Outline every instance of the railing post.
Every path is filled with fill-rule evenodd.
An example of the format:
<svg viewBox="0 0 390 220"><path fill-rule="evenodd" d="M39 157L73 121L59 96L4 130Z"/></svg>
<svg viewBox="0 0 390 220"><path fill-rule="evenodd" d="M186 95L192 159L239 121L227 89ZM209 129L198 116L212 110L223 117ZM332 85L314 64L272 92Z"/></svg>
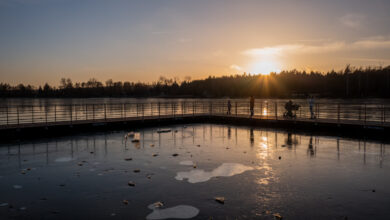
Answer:
<svg viewBox="0 0 390 220"><path fill-rule="evenodd" d="M31 122L34 123L34 106L31 106L31 115L32 117Z"/></svg>
<svg viewBox="0 0 390 220"><path fill-rule="evenodd" d="M358 111L358 119L360 122L361 118L361 107L359 104Z"/></svg>
<svg viewBox="0 0 390 220"><path fill-rule="evenodd" d="M211 101L210 103L210 115L214 114L213 113L213 105Z"/></svg>
<svg viewBox="0 0 390 220"><path fill-rule="evenodd" d="M75 121L77 121L77 105L75 105Z"/></svg>
<svg viewBox="0 0 390 220"><path fill-rule="evenodd" d="M151 116L153 116L153 103L151 101L150 106L151 112Z"/></svg>
<svg viewBox="0 0 390 220"><path fill-rule="evenodd" d="M384 113L383 119L384 123L386 122L386 107L384 105L384 111L383 109Z"/></svg>
<svg viewBox="0 0 390 220"><path fill-rule="evenodd" d="M321 104L317 103L317 117L315 117L319 119L320 117L320 105Z"/></svg>
<svg viewBox="0 0 390 220"><path fill-rule="evenodd" d="M278 119L277 108L277 102L275 102L275 113L276 121Z"/></svg>
<svg viewBox="0 0 390 220"><path fill-rule="evenodd" d="M19 106L17 106L17 123L19 126Z"/></svg>
<svg viewBox="0 0 390 220"><path fill-rule="evenodd" d="M54 105L54 122L56 122L57 114L56 108L57 110L56 105Z"/></svg>
<svg viewBox="0 0 390 220"><path fill-rule="evenodd" d="M88 120L88 113L87 108L87 104L85 104L85 119Z"/></svg>
<svg viewBox="0 0 390 220"><path fill-rule="evenodd" d="M366 113L367 107L365 103L364 105L364 124L366 124L366 120L367 118Z"/></svg>
<svg viewBox="0 0 390 220"><path fill-rule="evenodd" d="M262 101L260 101L260 117L264 116L263 115L262 105Z"/></svg>
<svg viewBox="0 0 390 220"><path fill-rule="evenodd" d="M384 121L384 105L382 103L382 121L381 119L383 125Z"/></svg>
<svg viewBox="0 0 390 220"><path fill-rule="evenodd" d="M106 111L106 104L104 102L104 120L106 121L107 120Z"/></svg>
<svg viewBox="0 0 390 220"><path fill-rule="evenodd" d="M48 107L46 104L45 109L45 122L47 125L48 111Z"/></svg>
<svg viewBox="0 0 390 220"><path fill-rule="evenodd" d="M180 104L182 104L182 110L181 108L182 112L181 110L182 114L182 118L184 115L185 102L184 101Z"/></svg>
<svg viewBox="0 0 390 220"><path fill-rule="evenodd" d="M339 124L340 122L340 105L338 102L337 109L337 118Z"/></svg>
<svg viewBox="0 0 390 220"><path fill-rule="evenodd" d="M171 103L171 109L172 117L174 117L173 103Z"/></svg>
<svg viewBox="0 0 390 220"><path fill-rule="evenodd" d="M122 105L124 118L126 118L126 105L124 102Z"/></svg>
<svg viewBox="0 0 390 220"><path fill-rule="evenodd" d="M192 105L193 103L193 117L195 114L195 108L196 110L195 106L195 102L193 101Z"/></svg>
<svg viewBox="0 0 390 220"><path fill-rule="evenodd" d="M104 121L107 121L107 106L105 102L104 105Z"/></svg>
<svg viewBox="0 0 390 220"><path fill-rule="evenodd" d="M158 102L158 116L160 120L160 102Z"/></svg>
<svg viewBox="0 0 390 220"><path fill-rule="evenodd" d="M95 120L95 104L92 104L92 108L93 118L92 116L94 122Z"/></svg>
<svg viewBox="0 0 390 220"><path fill-rule="evenodd" d="M268 107L268 102L266 102L266 117L267 119L269 114Z"/></svg>
<svg viewBox="0 0 390 220"><path fill-rule="evenodd" d="M72 118L73 114L72 116L73 111L73 108L71 104L70 107L70 120L72 125Z"/></svg>
<svg viewBox="0 0 390 220"><path fill-rule="evenodd" d="M236 117L238 115L237 106L237 100L235 103L235 109Z"/></svg>
<svg viewBox="0 0 390 220"><path fill-rule="evenodd" d="M6 114L7 126L9 123L9 108L7 104L6 109Z"/></svg>
<svg viewBox="0 0 390 220"><path fill-rule="evenodd" d="M142 119L144 119L144 104L143 102L141 106L142 112Z"/></svg>

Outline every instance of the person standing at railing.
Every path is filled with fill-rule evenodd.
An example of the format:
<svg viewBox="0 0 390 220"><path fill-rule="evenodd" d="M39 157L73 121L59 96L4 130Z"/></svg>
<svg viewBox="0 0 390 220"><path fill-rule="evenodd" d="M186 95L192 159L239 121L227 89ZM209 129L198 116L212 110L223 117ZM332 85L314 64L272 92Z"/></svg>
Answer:
<svg viewBox="0 0 390 220"><path fill-rule="evenodd" d="M251 96L250 99L250 116L252 117L254 114L254 103L255 101L253 96Z"/></svg>
<svg viewBox="0 0 390 220"><path fill-rule="evenodd" d="M309 101L310 116L311 114L310 118L312 119L315 119L315 117L313 109L314 104L314 100L313 96L310 96Z"/></svg>
<svg viewBox="0 0 390 220"><path fill-rule="evenodd" d="M227 107L227 115L230 115L231 113L231 106L232 108L231 102L232 101L228 100Z"/></svg>

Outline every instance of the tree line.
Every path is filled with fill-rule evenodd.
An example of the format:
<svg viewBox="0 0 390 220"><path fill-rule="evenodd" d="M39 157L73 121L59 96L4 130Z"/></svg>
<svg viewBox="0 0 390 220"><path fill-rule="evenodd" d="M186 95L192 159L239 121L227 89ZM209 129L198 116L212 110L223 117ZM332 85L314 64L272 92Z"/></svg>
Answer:
<svg viewBox="0 0 390 220"><path fill-rule="evenodd" d="M161 77L158 81L151 83L114 81L110 79L103 83L93 78L85 82L79 82L73 83L71 79L67 78L61 78L59 86L52 86L46 83L42 86L36 86L20 84L13 86L7 83L0 83L0 97L4 98L9 97L35 97L40 98L53 97L78 97L82 98L93 97L202 97L208 98L213 97L217 98L224 97L236 98L247 97L252 95L258 98L280 98L303 97L310 95L314 95L318 97L347 98L364 98L369 97L386 98L390 98L390 66L384 67L377 67L355 68L347 65L345 69L341 71L330 71L325 73L312 71L310 72L294 70L286 71L277 74L273 73L268 75L254 74L238 74L229 76L211 77L199 80L193 80L187 79L182 81Z"/></svg>

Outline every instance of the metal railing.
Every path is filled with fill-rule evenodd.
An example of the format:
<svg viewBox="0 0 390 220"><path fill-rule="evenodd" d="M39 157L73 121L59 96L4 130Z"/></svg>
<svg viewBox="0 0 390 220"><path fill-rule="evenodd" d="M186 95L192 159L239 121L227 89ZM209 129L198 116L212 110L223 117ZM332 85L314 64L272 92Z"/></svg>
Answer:
<svg viewBox="0 0 390 220"><path fill-rule="evenodd" d="M71 124L75 122L86 121L91 121L124 120L132 118L159 117L178 117L200 115L227 115L228 111L228 106L227 101L214 100L216 101L195 101L173 102L154 102L132 103L108 104L86 104L64 105L28 106L24 105L18 106L10 106L0 107L0 126L10 126L39 123L48 123L66 122ZM329 119L340 121L346 120L353 121L357 121L361 123L374 122L387 123L389 105L369 104L317 103L313 107L313 111L316 118L312 120ZM285 119L283 115L285 111L285 102L279 101L272 102L268 101L256 101L254 108L254 117L259 117L267 119L275 119L280 120ZM249 116L250 112L250 106L248 101L231 101L230 116ZM308 103L297 103L301 107L295 112L296 117L289 120L309 119L311 116L310 108Z"/></svg>

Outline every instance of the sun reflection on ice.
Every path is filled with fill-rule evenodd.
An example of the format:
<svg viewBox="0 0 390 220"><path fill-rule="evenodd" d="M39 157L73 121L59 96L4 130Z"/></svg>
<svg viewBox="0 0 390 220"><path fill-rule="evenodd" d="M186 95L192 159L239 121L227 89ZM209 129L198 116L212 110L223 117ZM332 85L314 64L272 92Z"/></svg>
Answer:
<svg viewBox="0 0 390 220"><path fill-rule="evenodd" d="M267 161L272 153L273 150L270 147L269 141L267 136L262 136L259 141L258 146L256 150L256 156L260 162L258 169L264 172L264 174L260 176L257 182L262 185L268 185L271 181L275 179L274 174L273 168L272 167Z"/></svg>

